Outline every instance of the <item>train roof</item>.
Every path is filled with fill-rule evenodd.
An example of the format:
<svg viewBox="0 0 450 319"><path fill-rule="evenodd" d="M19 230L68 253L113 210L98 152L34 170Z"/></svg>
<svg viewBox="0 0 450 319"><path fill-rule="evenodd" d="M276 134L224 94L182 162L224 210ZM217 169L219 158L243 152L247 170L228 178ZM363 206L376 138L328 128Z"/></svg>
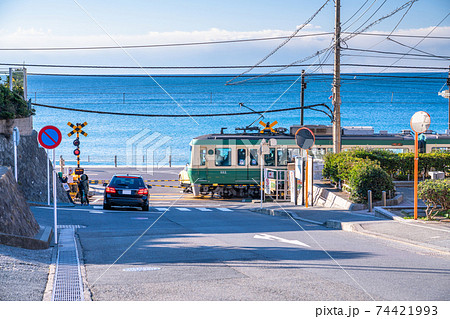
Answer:
<svg viewBox="0 0 450 319"><path fill-rule="evenodd" d="M191 145L202 144L213 144L219 140L226 144L226 140L234 140L236 144L246 144L242 141L253 144L258 144L261 139L267 139L283 140L288 144L295 145L294 134L291 133L296 131L297 127L291 127L290 133L239 133L209 134L196 137L191 141ZM410 144L414 143L414 137L409 130L404 130L400 133L389 133L386 131L380 131L380 133L374 133L372 127L347 127L343 129L342 140L346 141L350 144L366 141L368 143L383 144L383 141L397 141L406 144ZM438 144L445 143L449 143L450 138L450 134L439 134L429 131L424 134L426 141ZM322 132L329 133L329 130L317 129L320 126L312 126L315 134L316 141L322 141L322 144L327 144L326 141L332 141L332 134L323 134Z"/></svg>

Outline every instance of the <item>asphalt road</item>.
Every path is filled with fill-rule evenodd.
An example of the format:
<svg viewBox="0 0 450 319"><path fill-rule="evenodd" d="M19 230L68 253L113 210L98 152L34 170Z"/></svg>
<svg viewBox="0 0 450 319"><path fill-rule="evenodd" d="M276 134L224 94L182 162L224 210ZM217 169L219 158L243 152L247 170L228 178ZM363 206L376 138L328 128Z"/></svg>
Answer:
<svg viewBox="0 0 450 319"><path fill-rule="evenodd" d="M100 206L67 208L59 210L59 224L86 226L77 230L82 248L88 281L93 300L409 300L447 300L450 292L449 257L432 253L426 250L354 233L339 231L285 218L267 216L251 212L236 202L216 201L172 201L163 201L164 207L155 202L149 212L123 209L111 211L103 211ZM41 224L52 225L53 218L51 208L34 207L35 216Z"/></svg>

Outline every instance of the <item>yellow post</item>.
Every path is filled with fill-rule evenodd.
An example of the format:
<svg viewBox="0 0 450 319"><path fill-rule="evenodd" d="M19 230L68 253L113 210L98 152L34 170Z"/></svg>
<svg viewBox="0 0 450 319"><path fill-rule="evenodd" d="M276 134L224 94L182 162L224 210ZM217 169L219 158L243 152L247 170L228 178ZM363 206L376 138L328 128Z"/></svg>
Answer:
<svg viewBox="0 0 450 319"><path fill-rule="evenodd" d="M418 134L419 133L415 132L415 148L414 167L414 219L417 220L418 200L418 152Z"/></svg>
<svg viewBox="0 0 450 319"><path fill-rule="evenodd" d="M77 155L77 167L80 168L80 155ZM79 133L77 130L76 137L78 140L79 138Z"/></svg>
<svg viewBox="0 0 450 319"><path fill-rule="evenodd" d="M309 171L308 162L308 150L306 150L306 158L305 181L305 207L308 208L308 202L309 198L308 193L308 169Z"/></svg>

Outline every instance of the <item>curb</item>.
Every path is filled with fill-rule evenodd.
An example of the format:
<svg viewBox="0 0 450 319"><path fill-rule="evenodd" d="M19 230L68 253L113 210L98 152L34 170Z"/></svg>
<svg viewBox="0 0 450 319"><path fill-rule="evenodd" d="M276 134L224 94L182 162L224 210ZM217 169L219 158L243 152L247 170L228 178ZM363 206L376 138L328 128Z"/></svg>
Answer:
<svg viewBox="0 0 450 319"><path fill-rule="evenodd" d="M375 207L374 209L375 213L375 217L380 217L390 219L390 220L401 221L403 222L404 220L403 218L392 213L382 207Z"/></svg>
<svg viewBox="0 0 450 319"><path fill-rule="evenodd" d="M1 244L35 250L48 249L50 246L50 242L53 235L53 231L52 227L48 226L44 226L40 225L40 229L38 233L33 237L29 237L11 234L0 233L0 244Z"/></svg>
<svg viewBox="0 0 450 319"><path fill-rule="evenodd" d="M41 202L36 202L28 201L26 202L30 205L28 206L40 206L49 207L53 207L53 204L48 205L47 203ZM67 203L59 203L58 202L57 207L75 207L76 205L77 204Z"/></svg>
<svg viewBox="0 0 450 319"><path fill-rule="evenodd" d="M47 282L46 287L43 294L43 298L42 301L52 301L53 290L55 274L56 272L56 268L57 256L58 248L57 246L53 246L52 258L51 263L49 266L49 270Z"/></svg>

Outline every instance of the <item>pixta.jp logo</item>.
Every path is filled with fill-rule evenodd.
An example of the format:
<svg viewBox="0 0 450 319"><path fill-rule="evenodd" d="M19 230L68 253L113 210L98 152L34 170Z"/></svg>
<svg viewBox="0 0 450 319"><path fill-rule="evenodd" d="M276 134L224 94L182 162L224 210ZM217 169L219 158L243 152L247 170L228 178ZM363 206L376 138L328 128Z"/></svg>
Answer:
<svg viewBox="0 0 450 319"><path fill-rule="evenodd" d="M149 174L152 174L154 170L168 165L171 151L170 147L168 143L172 138L157 132L152 132L148 129L143 129L138 133L126 140L126 162L127 166L133 167Z"/></svg>

